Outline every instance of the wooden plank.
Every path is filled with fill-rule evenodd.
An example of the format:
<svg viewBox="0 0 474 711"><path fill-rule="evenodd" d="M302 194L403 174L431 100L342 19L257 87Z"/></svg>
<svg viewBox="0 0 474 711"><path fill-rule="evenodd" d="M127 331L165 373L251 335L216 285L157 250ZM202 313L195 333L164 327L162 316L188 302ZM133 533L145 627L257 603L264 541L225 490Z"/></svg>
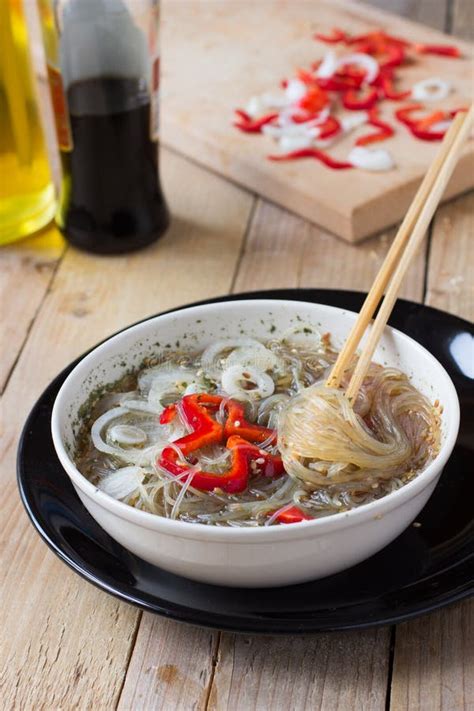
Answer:
<svg viewBox="0 0 474 711"><path fill-rule="evenodd" d="M389 628L382 628L377 630L365 631L335 635L328 634L288 639L284 637L252 637L223 634L213 686L209 698L209 710L264 711L271 708L277 711L306 711L346 711L350 709L363 709L367 711L380 711L385 708L386 681L388 670L388 654Z"/></svg>
<svg viewBox="0 0 474 711"><path fill-rule="evenodd" d="M468 711L474 707L474 676L472 672L474 665L474 604L472 600L453 606L431 615L397 626L390 710L397 711Z"/></svg>
<svg viewBox="0 0 474 711"><path fill-rule="evenodd" d="M264 201L259 201L243 254L235 285L235 291L292 287L339 288L365 291L369 289L387 251L394 233L390 231L357 245L348 245L323 230L280 208ZM422 299L425 255L422 249L407 275L400 296L418 301Z"/></svg>
<svg viewBox="0 0 474 711"><path fill-rule="evenodd" d="M205 709L207 701L208 686L211 676L218 633L212 632L166 620L150 614L144 613L135 647L118 707L119 711L137 711L143 709L149 711L176 709Z"/></svg>
<svg viewBox="0 0 474 711"><path fill-rule="evenodd" d="M452 18L450 31L455 35L463 38L472 41L474 36L474 3L470 0L452 0Z"/></svg>
<svg viewBox="0 0 474 711"><path fill-rule="evenodd" d="M136 628L138 611L99 592L70 572L51 554L32 529L18 499L14 475L18 433L30 407L48 381L73 357L114 330L148 314L191 300L212 296L229 290L252 204L253 198L246 193L176 156L167 154L163 165L165 182L174 218L172 228L160 242L143 252L123 257L95 257L70 249L62 262L2 399L3 440L0 455L4 497L0 513L0 529L5 532L1 568L4 578L2 604L3 622L0 629L2 695L4 708L32 709L110 708L117 702ZM195 650L188 648L190 659Z"/></svg>
<svg viewBox="0 0 474 711"><path fill-rule="evenodd" d="M29 330L42 301L46 294L58 263L64 250L64 241L55 227L47 227L35 236L1 248L0 261L0 393L3 389L6 381L24 343Z"/></svg>
<svg viewBox="0 0 474 711"><path fill-rule="evenodd" d="M453 201L438 211L434 225L431 245L427 286L427 303L468 319L474 318L474 288L473 275L474 253L474 193Z"/></svg>
<svg viewBox="0 0 474 711"><path fill-rule="evenodd" d="M383 173L371 173L357 170L335 171L314 160L275 163L267 160L268 154L278 152L275 142L268 136L242 134L232 126L234 108L243 108L251 97L277 88L281 78L291 76L297 67L309 67L315 59L321 58L328 47L313 40L314 31L339 26L356 33L379 26L416 42L446 43L450 39L438 31L368 6L343 0L320 0L313 2L251 2L240 0L200 3L182 0L164 3L162 40L163 48L163 141L174 148L263 196L350 241L356 241L398 222L406 211L414 192L438 148L436 143L416 140L405 130L399 129L386 145L397 161L397 169ZM440 76L452 80L453 90L441 108L451 108L468 103L472 93L471 45L458 41L465 57L455 60L429 55L407 67L401 76L403 89L428 76ZM467 144L445 198L461 193L474 185L469 163L474 147ZM342 138L330 151L336 158L344 159L353 145L355 135ZM381 109L388 122L393 122L393 106L386 102ZM442 18L435 2L432 23L439 26ZM425 3L422 18L429 14Z"/></svg>
<svg viewBox="0 0 474 711"><path fill-rule="evenodd" d="M447 0L363 0L364 3L383 10L389 11L395 15L399 15L410 19L441 31L445 29L447 10Z"/></svg>

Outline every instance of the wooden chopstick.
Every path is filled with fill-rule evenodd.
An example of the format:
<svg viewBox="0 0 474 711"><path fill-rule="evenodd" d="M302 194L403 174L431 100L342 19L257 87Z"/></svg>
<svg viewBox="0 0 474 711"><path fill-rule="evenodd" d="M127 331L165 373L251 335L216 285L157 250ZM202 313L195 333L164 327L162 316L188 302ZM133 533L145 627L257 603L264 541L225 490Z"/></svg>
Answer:
<svg viewBox="0 0 474 711"><path fill-rule="evenodd" d="M337 359L327 383L330 387L338 387L342 377L348 366L383 294L390 280L384 300L358 362L346 392L347 397L352 400L356 397L365 376L374 352L395 303L402 280L424 237L427 228L456 165L461 150L468 135L474 119L474 103L468 112L461 112L456 115L444 139L439 152L430 167L410 207L354 325Z"/></svg>

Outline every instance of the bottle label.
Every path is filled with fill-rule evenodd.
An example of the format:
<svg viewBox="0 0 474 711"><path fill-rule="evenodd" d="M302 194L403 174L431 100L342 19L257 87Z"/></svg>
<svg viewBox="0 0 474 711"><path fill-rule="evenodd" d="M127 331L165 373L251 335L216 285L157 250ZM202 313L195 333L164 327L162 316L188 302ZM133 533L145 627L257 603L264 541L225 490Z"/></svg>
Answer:
<svg viewBox="0 0 474 711"><path fill-rule="evenodd" d="M55 120L58 143L61 151L70 152L73 148L73 143L67 102L63 86L61 74L58 69L48 63L47 66L48 78Z"/></svg>
<svg viewBox="0 0 474 711"><path fill-rule="evenodd" d="M159 132L159 89L160 67L160 60L158 56L156 56L152 64L151 81L151 87L150 126L150 135L152 141L157 141Z"/></svg>

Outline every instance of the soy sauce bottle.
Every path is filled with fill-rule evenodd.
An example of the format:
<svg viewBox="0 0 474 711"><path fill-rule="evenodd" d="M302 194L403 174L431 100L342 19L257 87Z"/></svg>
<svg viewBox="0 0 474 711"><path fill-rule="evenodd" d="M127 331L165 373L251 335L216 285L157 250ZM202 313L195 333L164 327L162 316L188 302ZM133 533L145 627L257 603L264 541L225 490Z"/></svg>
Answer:
<svg viewBox="0 0 474 711"><path fill-rule="evenodd" d="M149 245L161 236L169 225L169 214L160 185L158 159L158 107L159 61L157 44L158 2L150 0L68 0L58 6L54 0L39 0L48 61L48 73L55 115L63 175L57 222L69 242L77 247L92 252L106 254L129 252Z"/></svg>

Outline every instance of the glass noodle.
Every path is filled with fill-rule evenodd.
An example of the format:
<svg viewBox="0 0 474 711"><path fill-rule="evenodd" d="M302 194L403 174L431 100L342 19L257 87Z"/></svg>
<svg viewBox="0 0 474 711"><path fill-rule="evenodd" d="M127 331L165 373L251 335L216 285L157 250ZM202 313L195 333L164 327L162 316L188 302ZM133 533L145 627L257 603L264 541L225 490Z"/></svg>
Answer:
<svg viewBox="0 0 474 711"><path fill-rule="evenodd" d="M80 471L101 490L131 506L172 519L221 526L265 526L289 522L287 515L297 508L304 518L317 518L344 511L387 495L414 477L435 456L439 446L439 412L411 384L407 376L395 369L372 364L354 408L350 407L341 390L328 389L323 384L338 354L332 349L328 335L322 336L311 327L303 325L265 343L250 338L222 339L200 353L174 352L164 358L148 359L139 370L112 386L106 394L91 399L78 439L75 461ZM220 486L207 490L192 485L201 471L222 476L234 466L234 455L225 437L184 456L179 440L194 431L193 423L186 419L182 397L203 392L222 397L208 415L224 428L230 404L237 402L244 406L245 423L274 430L258 442L257 458L249 462L248 483L242 491L230 492ZM287 417L297 417L299 412L318 420L318 438L309 438L301 417L296 440L289 442L286 436ZM286 470L278 476L263 471L261 463L269 456L281 457ZM161 457L166 447L182 468L175 474L162 465ZM295 396L299 407L286 410L285 405ZM169 404L177 403L169 418L162 415Z"/></svg>

